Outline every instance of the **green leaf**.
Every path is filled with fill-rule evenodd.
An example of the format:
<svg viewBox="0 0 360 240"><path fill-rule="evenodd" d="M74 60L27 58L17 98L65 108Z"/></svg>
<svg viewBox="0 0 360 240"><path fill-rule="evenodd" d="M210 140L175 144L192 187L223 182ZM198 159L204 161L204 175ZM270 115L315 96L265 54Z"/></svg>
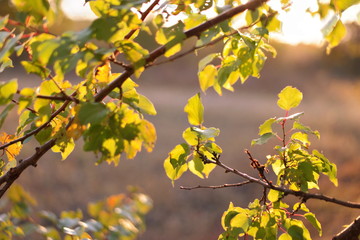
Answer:
<svg viewBox="0 0 360 240"><path fill-rule="evenodd" d="M270 189L268 195L268 200L272 202L276 202L283 197L283 193L273 189Z"/></svg>
<svg viewBox="0 0 360 240"><path fill-rule="evenodd" d="M258 133L260 136L265 134L267 133L271 133L273 134L272 128L272 124L276 122L276 118L271 118L267 120L261 125L260 125L259 129L259 133Z"/></svg>
<svg viewBox="0 0 360 240"><path fill-rule="evenodd" d="M17 35L16 36L11 38L11 39L6 41L4 45L0 48L0 63L7 60L8 58L12 53L13 52L16 45L21 38L23 34L21 33Z"/></svg>
<svg viewBox="0 0 360 240"><path fill-rule="evenodd" d="M310 212L305 214L304 213L304 217L318 230L319 234L319 236L322 236L322 228L321 224L317 219L315 215L316 214L314 214Z"/></svg>
<svg viewBox="0 0 360 240"><path fill-rule="evenodd" d="M302 100L303 96L303 94L296 88L290 87L292 86L286 86L278 95L279 99L277 103L279 107L287 111L298 106Z"/></svg>
<svg viewBox="0 0 360 240"><path fill-rule="evenodd" d="M203 174L202 173L204 169L204 164L198 155L195 155L193 159L190 161L188 163L189 170L195 175L202 179L204 178Z"/></svg>
<svg viewBox="0 0 360 240"><path fill-rule="evenodd" d="M268 140L274 136L276 136L272 133L266 133L262 135L261 134L260 138L259 138L252 140L251 145L260 145L265 144Z"/></svg>
<svg viewBox="0 0 360 240"><path fill-rule="evenodd" d="M13 108L16 105L14 104L8 104L3 110L0 115L0 130L8 114Z"/></svg>
<svg viewBox="0 0 360 240"><path fill-rule="evenodd" d="M50 72L50 70L41 65L42 64L31 62L25 61L21 61L21 63L27 73L31 73L35 74L39 76L43 79L45 79L49 76Z"/></svg>
<svg viewBox="0 0 360 240"><path fill-rule="evenodd" d="M210 54L200 60L198 64L198 69L199 73L201 71L211 62L217 57L221 54L217 53L213 53L211 54Z"/></svg>
<svg viewBox="0 0 360 240"><path fill-rule="evenodd" d="M74 140L71 137L70 139L66 139L66 141L62 141L57 143L56 145L52 147L52 151L55 152L60 152L63 160L67 159L67 158L71 153L74 150L75 146Z"/></svg>
<svg viewBox="0 0 360 240"><path fill-rule="evenodd" d="M287 230L288 234L293 238L291 239L307 240L311 240L310 234L308 230L305 226L302 221L295 219L286 219L285 223L284 225Z"/></svg>
<svg viewBox="0 0 360 240"><path fill-rule="evenodd" d="M337 166L333 163L332 163L321 153L316 150L313 150L312 154L318 158L322 161L322 168L323 166L322 173L323 173L328 176L330 181L336 186L338 186L337 171Z"/></svg>
<svg viewBox="0 0 360 240"><path fill-rule="evenodd" d="M203 105L201 101L200 92L189 99L187 104L184 109L184 110L188 115L188 122L192 125L200 125L203 123L204 119L203 120L204 109Z"/></svg>
<svg viewBox="0 0 360 240"><path fill-rule="evenodd" d="M150 115L156 115L157 113L157 112L152 102L146 97L140 94L139 95L139 103L137 105L141 111L146 113Z"/></svg>
<svg viewBox="0 0 360 240"><path fill-rule="evenodd" d="M52 128L53 127L49 126L43 129L35 135L36 140L41 144L43 144L47 142L50 138L52 133Z"/></svg>
<svg viewBox="0 0 360 240"><path fill-rule="evenodd" d="M248 229L251 222L251 219L249 219L248 215L244 213L239 213L231 219L230 224L231 227L239 229L241 231L238 233L246 233Z"/></svg>
<svg viewBox="0 0 360 240"><path fill-rule="evenodd" d="M0 73L2 73L5 69L10 67L12 68L14 67L13 64L12 60L9 58L4 58L3 62L0 66Z"/></svg>
<svg viewBox="0 0 360 240"><path fill-rule="evenodd" d="M186 37L184 33L183 32L184 25L181 21L175 25L168 28L160 28L156 33L155 39L157 43L162 44L160 45L165 45L166 49L166 51L164 55L165 57L169 57L175 54L181 50L182 42L185 38Z"/></svg>
<svg viewBox="0 0 360 240"><path fill-rule="evenodd" d="M311 143L310 142L308 139L308 134L306 133L299 132L295 132L295 133L291 135L291 139L299 141L305 146L307 147L310 146Z"/></svg>
<svg viewBox="0 0 360 240"><path fill-rule="evenodd" d="M5 15L5 16L0 17L0 29L3 29L6 25L8 21L9 17L9 15Z"/></svg>
<svg viewBox="0 0 360 240"><path fill-rule="evenodd" d="M175 180L179 178L180 178L183 173L188 170L187 161L186 163L189 153L190 155L190 149L188 145L184 143L183 144L177 145L169 154L168 158L165 159L164 164L164 168L167 175L172 181L173 184Z"/></svg>
<svg viewBox="0 0 360 240"><path fill-rule="evenodd" d="M317 131L315 130L314 132L310 127L306 126L305 126L301 123L297 121L295 121L293 125L293 129L295 129L299 130L304 133L310 134L314 134L319 140L320 138L320 133Z"/></svg>
<svg viewBox="0 0 360 240"><path fill-rule="evenodd" d="M104 105L101 103L92 103L88 102L80 105L80 108L78 113L78 117L80 124L85 125L89 123L92 124L98 124L102 122L109 113L109 109Z"/></svg>
<svg viewBox="0 0 360 240"><path fill-rule="evenodd" d="M16 79L14 79L4 83L5 82L0 83L0 105L4 105L10 102L11 102L13 96L16 92L18 88L18 84Z"/></svg>

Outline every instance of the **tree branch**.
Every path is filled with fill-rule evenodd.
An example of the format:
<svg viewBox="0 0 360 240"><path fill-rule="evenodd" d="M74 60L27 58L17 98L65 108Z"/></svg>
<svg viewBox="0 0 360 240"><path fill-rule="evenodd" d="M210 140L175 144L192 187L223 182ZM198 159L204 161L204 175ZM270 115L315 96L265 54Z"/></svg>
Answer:
<svg viewBox="0 0 360 240"><path fill-rule="evenodd" d="M352 224L351 224L342 231L332 238L332 240L359 240L360 232L360 216L358 216L353 222Z"/></svg>
<svg viewBox="0 0 360 240"><path fill-rule="evenodd" d="M327 195L317 194L307 193L300 191L296 191L277 186L264 181L260 179L255 178L244 173L239 171L236 169L229 167L218 160L217 161L209 160L213 163L223 168L226 172L230 172L242 177L243 178L249 180L250 182L258 184L266 188L276 190L282 192L286 195L293 195L299 197L304 201L308 200L309 199L316 199L321 200L339 205L350 208L355 208L360 209L360 203L356 203L347 201L340 200L335 198L326 196Z"/></svg>
<svg viewBox="0 0 360 240"><path fill-rule="evenodd" d="M224 12L216 17L195 27L184 32L185 39L195 36L199 36L203 32L208 29L232 17L249 9L255 9L260 6L269 0L253 0L249 2L228 10ZM134 69L132 65L132 67L124 71L119 77L114 80L106 87L99 92L95 97L95 101L100 101L106 97L113 89L122 85L124 81L134 73ZM149 64L155 61L159 57L163 55L166 51L166 46L162 45L150 53L148 57L145 60L145 66L149 66Z"/></svg>
<svg viewBox="0 0 360 240"><path fill-rule="evenodd" d="M0 150L4 149L9 146L18 142L22 142L28 138L34 135L35 135L50 124L51 121L59 114L66 109L66 107L73 101L66 100L62 106L50 116L49 120L37 128L21 137L7 143L1 146L0 145ZM0 184L1 186L1 182L0 180Z"/></svg>
<svg viewBox="0 0 360 240"><path fill-rule="evenodd" d="M28 166L36 166L37 161L48 151L55 145L57 139L52 139L40 147L36 148L36 152L30 157L24 160L20 161L16 167L12 168L4 175L0 179L0 198ZM193 36L198 36L203 32L221 22L249 9L254 9L260 6L269 0L252 0L252 1L229 10L206 22L185 32L184 33L187 39ZM134 72L134 67L130 66L117 78L110 83L103 89L96 94L94 98L95 102L100 102L114 89L121 86L125 80L131 76ZM17 142L22 141L31 136L37 133L47 126L50 122L55 117L69 105L72 102L67 100L57 111L52 114L49 120L43 125L22 137L6 144L0 147L1 150ZM164 45L152 51L146 59L145 66L151 63L166 52L166 46ZM159 1L155 1L148 9L149 10L142 14L142 17L146 17L151 10ZM67 126L68 128L72 121L70 120ZM114 55L116 55L115 51Z"/></svg>
<svg viewBox="0 0 360 240"><path fill-rule="evenodd" d="M7 190L12 184L21 174L27 167L32 166L36 166L38 160L49 150L55 145L56 139L52 139L40 147L36 148L34 154L26 159L18 161L21 162L15 167L10 169L6 174L1 177L0 178L0 186L2 186L0 190L0 198L2 197ZM5 184L4 186L2 185Z"/></svg>
<svg viewBox="0 0 360 240"><path fill-rule="evenodd" d="M238 183L231 184L227 184L212 186L204 186L200 185L192 187L188 187L180 186L180 189L186 190L190 190L202 188L206 188L215 189L231 187L237 187L245 185L251 183L251 181L247 180L249 181L246 181Z"/></svg>

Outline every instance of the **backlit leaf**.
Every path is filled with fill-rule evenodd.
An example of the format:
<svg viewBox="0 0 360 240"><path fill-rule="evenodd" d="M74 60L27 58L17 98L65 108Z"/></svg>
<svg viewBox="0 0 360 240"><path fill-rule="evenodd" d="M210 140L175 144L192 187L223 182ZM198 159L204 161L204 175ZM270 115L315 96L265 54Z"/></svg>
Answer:
<svg viewBox="0 0 360 240"><path fill-rule="evenodd" d="M277 103L279 107L287 111L298 106L302 100L303 96L303 94L296 88L290 87L292 86L286 86L278 95L279 99Z"/></svg>
<svg viewBox="0 0 360 240"><path fill-rule="evenodd" d="M318 231L319 232L319 236L322 236L322 229L321 224L317 219L315 215L316 214L310 213L305 213L304 216Z"/></svg>
<svg viewBox="0 0 360 240"><path fill-rule="evenodd" d="M2 105L6 104L10 102L13 96L16 92L18 88L18 84L16 79L14 79L7 82L4 82L0 83L0 105Z"/></svg>
<svg viewBox="0 0 360 240"><path fill-rule="evenodd" d="M360 0L333 0L334 3L337 9L337 10L342 11L343 11L352 6L356 4L360 3Z"/></svg>
<svg viewBox="0 0 360 240"><path fill-rule="evenodd" d="M189 99L187 104L184 109L184 110L188 115L188 122L192 125L200 125L202 124L204 120L203 118L204 108L202 103L201 100L200 94L198 93Z"/></svg>
<svg viewBox="0 0 360 240"><path fill-rule="evenodd" d="M327 50L326 50L328 54L330 53L331 49L335 47L340 44L341 40L345 37L346 33L346 28L342 22L340 21L342 20L338 20L335 26L331 32L331 33L325 36L325 37L328 42Z"/></svg>
<svg viewBox="0 0 360 240"><path fill-rule="evenodd" d="M276 118L271 118L267 120L261 125L260 125L259 129L259 133L258 133L260 136L267 133L273 133L272 128L272 124L276 122Z"/></svg>
<svg viewBox="0 0 360 240"><path fill-rule="evenodd" d="M202 91L205 92L208 88L213 86L216 80L218 72L217 71L216 67L213 65L207 65L203 70L199 72L199 78L200 86Z"/></svg>
<svg viewBox="0 0 360 240"><path fill-rule="evenodd" d="M187 163L187 159L190 152L189 146L186 144L180 144L175 147L169 154L168 158L165 159L164 164L164 168L167 175L172 181L172 183L182 175L188 168Z"/></svg>

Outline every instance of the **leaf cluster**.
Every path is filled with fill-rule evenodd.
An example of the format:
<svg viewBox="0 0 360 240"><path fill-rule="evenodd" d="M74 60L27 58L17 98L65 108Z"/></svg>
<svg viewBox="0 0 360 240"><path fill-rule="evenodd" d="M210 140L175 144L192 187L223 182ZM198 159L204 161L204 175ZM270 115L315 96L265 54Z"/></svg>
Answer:
<svg viewBox="0 0 360 240"><path fill-rule="evenodd" d="M145 229L144 218L152 207L152 201L147 195L133 191L129 195L121 194L111 196L101 201L88 204L87 211L88 218L84 217L84 213L80 210L74 211L63 211L59 216L49 211L35 211L36 202L31 195L18 185L13 185L9 191L7 197L3 202L7 199L7 204L2 204L2 210L6 207L7 213L0 214L0 238L2 239L35 238L43 237L47 239L59 240L62 239L68 240L93 239L125 239L129 240L134 239Z"/></svg>

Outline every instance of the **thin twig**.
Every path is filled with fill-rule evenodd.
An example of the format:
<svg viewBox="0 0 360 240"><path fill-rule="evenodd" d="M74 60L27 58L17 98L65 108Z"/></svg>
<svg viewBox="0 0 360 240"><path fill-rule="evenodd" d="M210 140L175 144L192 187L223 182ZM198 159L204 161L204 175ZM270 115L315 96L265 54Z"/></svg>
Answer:
<svg viewBox="0 0 360 240"><path fill-rule="evenodd" d="M180 189L189 190L204 188L216 189L232 187L238 187L251 183L251 181L247 180L249 181L239 182L241 183L227 184L211 186L206 186L200 185L192 187L188 187L180 186Z"/></svg>
<svg viewBox="0 0 360 240"><path fill-rule="evenodd" d="M220 160L212 162L223 168L226 172L230 172L235 174L254 183L258 184L264 187L282 192L286 195L293 195L299 197L304 201L308 200L309 199L316 199L321 200L343 206L351 208L355 208L360 209L360 203L358 203L347 201L340 200L335 198L320 194L304 193L306 192L292 190L277 186L273 185L268 184L270 183L265 182L261 179L258 179L251 176L236 169L229 167L221 162Z"/></svg>

